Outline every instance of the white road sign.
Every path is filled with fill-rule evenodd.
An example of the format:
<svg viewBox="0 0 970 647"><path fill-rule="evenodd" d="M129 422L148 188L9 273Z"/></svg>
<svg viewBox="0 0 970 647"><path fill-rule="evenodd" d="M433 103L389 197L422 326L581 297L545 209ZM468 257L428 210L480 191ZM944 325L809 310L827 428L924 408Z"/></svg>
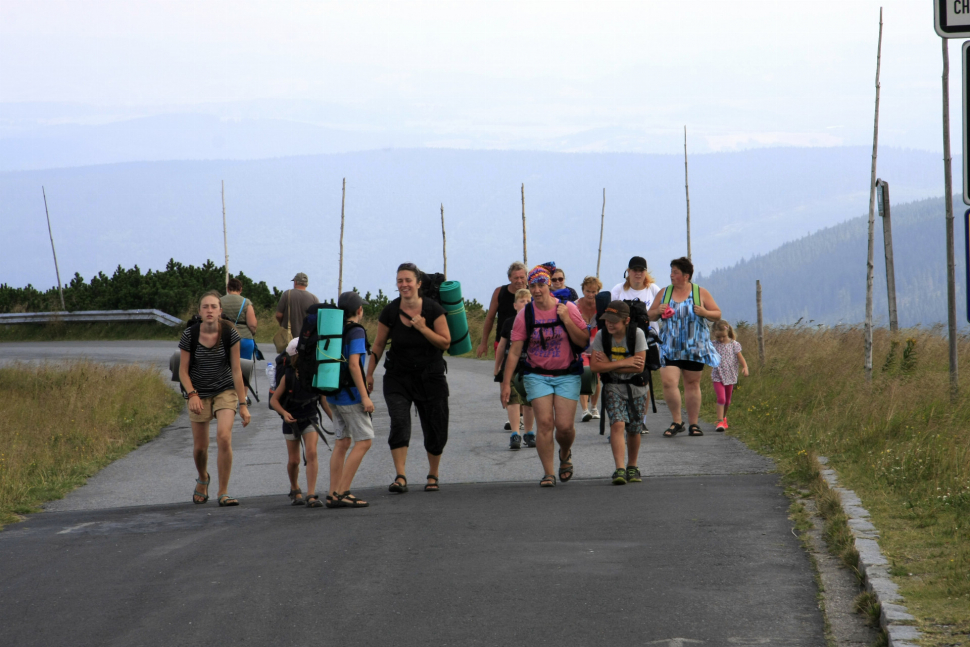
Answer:
<svg viewBox="0 0 970 647"><path fill-rule="evenodd" d="M935 27L936 32L943 38L970 38L970 0L933 0L934 7Z"/></svg>

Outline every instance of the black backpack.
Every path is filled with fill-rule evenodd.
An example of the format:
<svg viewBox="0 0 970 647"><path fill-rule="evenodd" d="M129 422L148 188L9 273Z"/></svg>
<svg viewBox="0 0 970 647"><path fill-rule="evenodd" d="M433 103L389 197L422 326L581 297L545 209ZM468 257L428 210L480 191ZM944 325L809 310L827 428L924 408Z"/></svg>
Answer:
<svg viewBox="0 0 970 647"><path fill-rule="evenodd" d="M436 302L440 305L445 305L441 303L440 293L440 288L445 279L444 275L440 273L435 273L429 274L422 272L419 278L422 284L421 291L423 298L428 298Z"/></svg>
<svg viewBox="0 0 970 647"><path fill-rule="evenodd" d="M523 356L526 355L527 346L531 339L534 330L539 327L540 346L545 350L545 339L543 329L561 327L566 338L569 342L570 348L574 359L566 369L541 369L541 374L554 376L569 375L583 375L583 363L582 354L586 349L575 344L569 336L564 324L558 314L555 321L537 324L535 320L534 304L530 302L525 307L526 348L523 349ZM526 358L522 363L523 373L529 373L540 371L531 366Z"/></svg>

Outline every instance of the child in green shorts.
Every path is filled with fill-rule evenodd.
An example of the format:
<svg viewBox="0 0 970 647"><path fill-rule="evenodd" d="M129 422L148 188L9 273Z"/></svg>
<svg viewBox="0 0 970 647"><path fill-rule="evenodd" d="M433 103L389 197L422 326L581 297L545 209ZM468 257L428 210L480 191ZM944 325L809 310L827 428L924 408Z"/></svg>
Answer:
<svg viewBox="0 0 970 647"><path fill-rule="evenodd" d="M512 381L510 398L506 409L511 430L510 449L517 450L522 447L523 437L519 435L520 415L520 406L524 425L525 434L524 439L527 447L535 448L535 435L532 429L534 422L534 415L519 378ZM514 324L515 317L509 317L504 323L495 353L494 381L501 383L509 348L511 332ZM529 289L521 289L515 292L514 309L518 312L533 300Z"/></svg>

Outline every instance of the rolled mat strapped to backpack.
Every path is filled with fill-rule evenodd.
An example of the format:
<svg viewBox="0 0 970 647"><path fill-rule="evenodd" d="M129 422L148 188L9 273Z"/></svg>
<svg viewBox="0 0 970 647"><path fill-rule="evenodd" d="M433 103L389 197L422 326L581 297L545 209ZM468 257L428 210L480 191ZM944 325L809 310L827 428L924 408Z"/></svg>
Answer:
<svg viewBox="0 0 970 647"><path fill-rule="evenodd" d="M338 309L322 309L317 310L317 332L319 337L316 349L316 359L319 363L316 374L313 379L312 386L321 389L335 389L339 388L341 362L346 360L342 357L343 311Z"/></svg>
<svg viewBox="0 0 970 647"><path fill-rule="evenodd" d="M446 281L441 284L439 291L439 300L445 310L447 322L452 340L448 352L453 356L465 354L471 351L472 347L466 313L459 281Z"/></svg>

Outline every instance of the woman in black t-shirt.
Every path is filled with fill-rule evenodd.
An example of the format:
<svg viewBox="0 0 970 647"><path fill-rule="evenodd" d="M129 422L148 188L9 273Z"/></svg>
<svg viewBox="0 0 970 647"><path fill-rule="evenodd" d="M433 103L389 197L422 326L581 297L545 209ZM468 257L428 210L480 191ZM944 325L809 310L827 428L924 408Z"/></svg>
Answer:
<svg viewBox="0 0 970 647"><path fill-rule="evenodd" d="M395 479L388 491L402 493L408 490L405 468L411 432L410 411L412 404L417 408L429 462L426 491L437 491L440 458L447 440L449 391L446 378L443 351L450 346L451 340L444 309L436 302L421 297L421 273L413 263L399 265L396 285L401 296L385 307L379 317L378 331L372 348L367 370L366 384L369 392L373 390L373 374L389 339L391 344L385 364L383 392L391 420L389 443L396 472Z"/></svg>
<svg viewBox="0 0 970 647"><path fill-rule="evenodd" d="M218 502L220 506L237 506L239 501L227 493L232 463L231 433L237 407L245 427L250 421L240 363L240 336L231 323L222 319L221 295L213 290L202 296L199 311L202 321L198 324L197 341L193 352L194 325L185 329L179 342L180 354L179 379L186 393L194 443L194 459L198 473L197 486L193 495L193 503L203 504L209 499L208 488L211 479L207 468L210 421L215 417L217 425Z"/></svg>

